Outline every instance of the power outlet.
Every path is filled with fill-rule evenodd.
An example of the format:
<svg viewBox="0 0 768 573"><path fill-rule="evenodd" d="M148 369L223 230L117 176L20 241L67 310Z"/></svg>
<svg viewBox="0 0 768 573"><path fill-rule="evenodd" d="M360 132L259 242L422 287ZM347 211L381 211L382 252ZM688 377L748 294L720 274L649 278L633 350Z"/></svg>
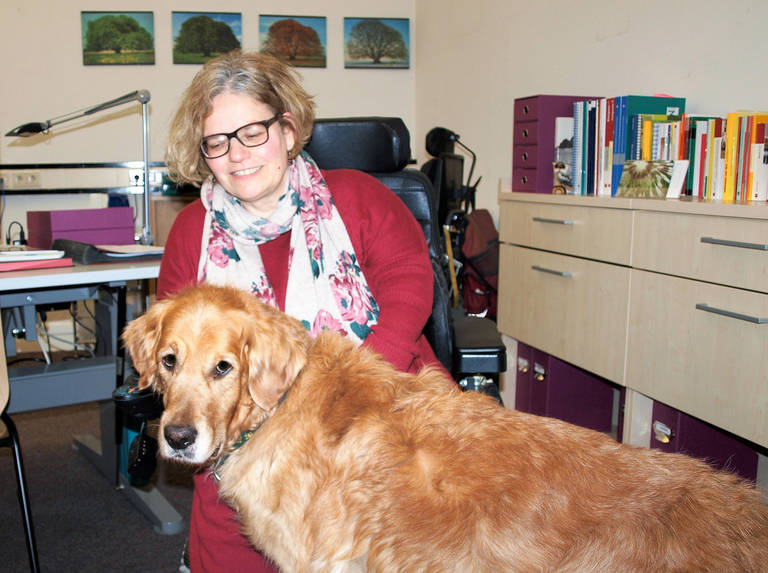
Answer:
<svg viewBox="0 0 768 573"><path fill-rule="evenodd" d="M17 172L11 172L7 178L9 184L8 187L12 189L24 189L41 188L40 171L19 171Z"/></svg>
<svg viewBox="0 0 768 573"><path fill-rule="evenodd" d="M129 184L133 186L143 186L144 182L144 169L129 169ZM153 186L161 184L162 180L162 171L149 170L149 183Z"/></svg>

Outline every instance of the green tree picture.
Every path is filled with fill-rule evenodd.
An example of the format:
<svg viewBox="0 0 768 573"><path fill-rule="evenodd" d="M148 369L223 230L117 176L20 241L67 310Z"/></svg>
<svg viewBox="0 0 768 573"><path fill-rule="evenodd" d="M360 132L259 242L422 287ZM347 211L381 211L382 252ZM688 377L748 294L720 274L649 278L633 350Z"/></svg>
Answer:
<svg viewBox="0 0 768 573"><path fill-rule="evenodd" d="M81 12L81 19L83 39L83 65L124 64L155 64L153 26L153 14L149 12Z"/></svg>
<svg viewBox="0 0 768 573"><path fill-rule="evenodd" d="M241 15L228 13L206 13L172 12L172 24L174 40L173 57L173 62L177 64L198 64L224 53L241 48Z"/></svg>

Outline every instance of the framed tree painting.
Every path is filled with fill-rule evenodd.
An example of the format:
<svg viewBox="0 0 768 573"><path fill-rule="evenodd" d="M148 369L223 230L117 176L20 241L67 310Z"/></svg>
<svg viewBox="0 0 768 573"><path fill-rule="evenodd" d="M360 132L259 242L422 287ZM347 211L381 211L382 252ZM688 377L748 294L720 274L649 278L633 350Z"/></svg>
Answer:
<svg viewBox="0 0 768 573"><path fill-rule="evenodd" d="M344 34L345 68L409 68L409 19L389 18L344 18Z"/></svg>
<svg viewBox="0 0 768 573"><path fill-rule="evenodd" d="M84 65L116 65L155 64L153 12L100 12L82 11L81 16L81 27Z"/></svg>
<svg viewBox="0 0 768 573"><path fill-rule="evenodd" d="M318 17L265 15L261 15L259 23L260 47L261 52L272 54L290 65L297 67L326 67L326 17Z"/></svg>
<svg viewBox="0 0 768 573"><path fill-rule="evenodd" d="M242 18L240 13L202 12L172 12L173 58L173 64L201 64L212 58L242 47Z"/></svg>

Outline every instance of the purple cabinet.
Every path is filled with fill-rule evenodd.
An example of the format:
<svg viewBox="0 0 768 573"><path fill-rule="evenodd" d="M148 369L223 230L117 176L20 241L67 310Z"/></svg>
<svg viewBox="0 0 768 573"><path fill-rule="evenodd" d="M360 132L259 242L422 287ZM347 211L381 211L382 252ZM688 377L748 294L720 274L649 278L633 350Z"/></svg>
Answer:
<svg viewBox="0 0 768 573"><path fill-rule="evenodd" d="M748 445L726 432L662 403L654 402L652 412L651 447L665 451L682 453L705 460L715 467L731 471L753 481L756 479L758 459L757 453Z"/></svg>
<svg viewBox="0 0 768 573"><path fill-rule="evenodd" d="M573 117L573 102L597 98L588 96L552 95L536 95L517 99L514 103L513 151L512 164L512 190L543 193L553 193L553 166L555 142L555 117Z"/></svg>
<svg viewBox="0 0 768 573"><path fill-rule="evenodd" d="M518 342L518 368L516 382L515 408L529 413L556 418L601 432L609 433L612 428L614 401L614 387L603 379L536 349Z"/></svg>

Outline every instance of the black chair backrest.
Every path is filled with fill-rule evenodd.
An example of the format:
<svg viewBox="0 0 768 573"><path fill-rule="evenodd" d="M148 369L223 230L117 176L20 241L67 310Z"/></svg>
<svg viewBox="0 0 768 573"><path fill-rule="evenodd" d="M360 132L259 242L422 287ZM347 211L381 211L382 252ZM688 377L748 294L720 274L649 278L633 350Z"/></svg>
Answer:
<svg viewBox="0 0 768 573"><path fill-rule="evenodd" d="M424 330L439 360L448 370L452 370L453 354L453 329L450 294L444 267L442 233L437 217L437 203L431 182L420 170L405 167L410 163L410 134L400 118L375 117L317 119L315 124L312 137L305 148L321 169L351 168L367 172L381 181L395 193L407 206L422 227L429 250L435 277L432 314Z"/></svg>

